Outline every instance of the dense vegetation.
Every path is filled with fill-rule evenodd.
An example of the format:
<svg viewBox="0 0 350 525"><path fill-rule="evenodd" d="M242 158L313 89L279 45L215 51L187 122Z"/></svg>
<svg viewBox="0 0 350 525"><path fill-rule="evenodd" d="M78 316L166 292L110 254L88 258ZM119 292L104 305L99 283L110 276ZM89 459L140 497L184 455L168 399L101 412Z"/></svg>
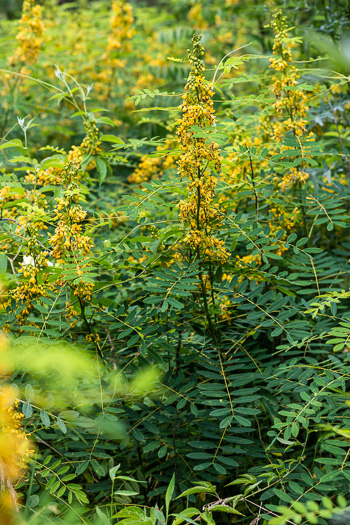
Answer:
<svg viewBox="0 0 350 525"><path fill-rule="evenodd" d="M0 341L1 357L0 442L0 525L48 524L124 525L237 524L249 525L326 524L342 515L350 502L350 442L349 397L350 359L349 270L350 244L348 236L350 202L349 115L350 101L349 6L346 1L253 0L91 1L67 2L28 0L2 3L0 154Z"/></svg>

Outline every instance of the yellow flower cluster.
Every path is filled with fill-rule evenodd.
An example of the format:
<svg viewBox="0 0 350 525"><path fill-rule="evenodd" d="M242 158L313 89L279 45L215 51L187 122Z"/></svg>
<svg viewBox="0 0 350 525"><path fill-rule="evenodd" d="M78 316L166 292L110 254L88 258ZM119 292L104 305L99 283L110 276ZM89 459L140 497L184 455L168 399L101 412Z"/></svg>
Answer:
<svg viewBox="0 0 350 525"><path fill-rule="evenodd" d="M97 344L102 341L101 340L98 334L94 334L90 333L91 334L87 334L85 337L88 342L95 342L93 343Z"/></svg>
<svg viewBox="0 0 350 525"><path fill-rule="evenodd" d="M189 179L188 194L186 199L179 203L179 217L190 228L184 240L195 252L211 260L226 261L229 255L222 240L218 239L213 233L221 226L222 218L218 207L213 201L217 178L211 172L219 173L221 169L220 151L217 145L206 133L214 131L215 123L214 110L212 98L214 93L211 87L205 80L203 73L205 69L203 61L204 49L200 42L200 37L193 35L193 50L188 50L189 61L192 66L185 89L188 92L183 95L183 103L180 107L183 113L177 132L184 152L178 162L178 172L181 178ZM205 137L198 136L193 127L204 131Z"/></svg>
<svg viewBox="0 0 350 525"><path fill-rule="evenodd" d="M301 170L295 167L292 167L288 173L284 174L281 180L278 185L282 191L284 191L292 186L297 183L304 184L309 177L309 174L303 170Z"/></svg>
<svg viewBox="0 0 350 525"><path fill-rule="evenodd" d="M35 299L48 296L48 290L52 289L52 285L49 284L46 277L41 275L39 283L38 276L41 267L46 267L48 264L46 258L47 253L43 253L34 260L33 257L33 264L22 264L18 271L23 274L23 280L20 281L10 295L15 299L17 303L20 302L25 305L24 309L17 316L18 325L22 325L26 317L32 309L32 304Z"/></svg>
<svg viewBox="0 0 350 525"><path fill-rule="evenodd" d="M63 197L56 198L55 212L54 221L57 225L53 234L49 234L49 243L52 247L50 254L56 261L57 264L64 264L65 260L69 260L73 259L76 263L76 273L79 280L70 284L76 296L81 299L90 300L92 291L94 287L93 283L86 282L83 277L83 269L89 266L86 257L93 246L92 238L84 233L83 222L86 219L87 213L79 204L80 196L79 180L81 173L81 157L74 154L78 151L88 151L91 147L96 148L96 142L92 143L88 134L82 144L81 148L76 148L73 152L74 160L69 161L63 171L63 184L65 188L63 193ZM64 272L54 284L61 287L66 283ZM72 312L68 308L68 316ZM88 130L92 129L87 126Z"/></svg>
<svg viewBox="0 0 350 525"><path fill-rule="evenodd" d="M195 3L194 4L189 11L188 16L189 21L193 23L195 25L196 29L200 29L202 30L208 28L209 25L207 21L204 19L203 14L203 6L201 1Z"/></svg>
<svg viewBox="0 0 350 525"><path fill-rule="evenodd" d="M32 309L32 304L35 300L48 295L48 291L54 289L53 285L49 282L49 275L45 273L40 272L41 269L49 266L48 255L48 251L44 251L39 240L39 231L45 229L40 221L36 221L30 214L26 218L20 216L18 230L20 231L25 230L29 237L27 244L27 253L18 271L24 276L17 284L17 285L11 292L11 296L15 299L17 303L21 302L25 307L17 317L19 325L23 324L25 317L29 314Z"/></svg>
<svg viewBox="0 0 350 525"><path fill-rule="evenodd" d="M95 123L91 121L87 120L83 123L86 131L86 135L83 141L79 147L73 146L68 156L68 160L76 164L79 168L83 160L83 155L90 155L94 156L101 152L101 142L97 139L99 139L99 131ZM96 163L93 158L88 164L84 170L88 171L96 167Z"/></svg>
<svg viewBox="0 0 350 525"><path fill-rule="evenodd" d="M149 157L148 155L144 155L133 173L128 177L128 182L135 184L140 184L158 176L162 174L161 165L161 159L158 157Z"/></svg>
<svg viewBox="0 0 350 525"><path fill-rule="evenodd" d="M110 22L111 33L108 39L106 50L102 57L103 69L96 76L97 80L95 87L96 92L100 94L102 98L109 98L113 83L116 81L119 85L123 84L121 76L116 79L116 73L118 69L123 69L126 65L126 61L123 55L131 52L132 48L131 40L135 33L135 31L132 27L134 20L132 6L125 0L114 0L112 4L112 14Z"/></svg>
<svg viewBox="0 0 350 525"><path fill-rule="evenodd" d="M280 10L274 14L272 25L275 35L273 47L273 58L270 59L270 67L280 74L273 77L273 83L272 90L276 97L276 101L274 107L279 115L283 115L289 117L283 120L283 125L274 127L274 135L277 140L288 131L292 130L296 136L302 136L306 131L306 116L309 108L306 94L302 89L298 88L298 80L300 76L297 68L292 65L292 43L290 43L287 35L288 29L285 17Z"/></svg>
<svg viewBox="0 0 350 525"><path fill-rule="evenodd" d="M49 234L50 238L49 241L53 248L51 254L58 262L62 262L66 257L84 255L88 253L93 245L90 237L86 235L82 235L82 227L81 223L85 218L87 214L80 205L72 205L73 199L68 195L63 198L56 198L57 204L55 208L57 225L54 235ZM69 195L76 187L76 183L71 183L66 190Z"/></svg>
<svg viewBox="0 0 350 525"><path fill-rule="evenodd" d="M153 178L162 176L164 170L171 168L175 166L175 159L174 155L168 154L166 152L174 147L174 139L172 136L168 136L164 143L164 144L157 146L156 151L160 152L164 152L164 156L160 157L150 157L146 155L142 156L141 160L136 169L128 178L129 183L141 184Z"/></svg>
<svg viewBox="0 0 350 525"><path fill-rule="evenodd" d="M230 325L231 325L231 314L230 310L232 307L232 301L226 296L220 296L219 299L220 319L225 320L227 320L229 326Z"/></svg>
<svg viewBox="0 0 350 525"><path fill-rule="evenodd" d="M12 298L16 300L16 303L21 302L24 306L17 318L18 325L22 325L25 318L30 312L32 308L32 302L42 296L47 296L47 290L53 287L47 283L48 276L44 273L38 281L37 275L41 268L48 266L47 258L48 252L42 249L43 247L39 240L40 234L40 230L44 230L48 228L40 217L40 211L37 204L45 205L46 201L41 202L40 198L35 201L36 197L36 192L27 191L23 194L18 193L6 185L0 192L6 202L15 202L20 198L26 197L33 205L23 216L23 208L12 206L6 210L6 215L11 224L15 225L15 235L11 235L2 242L0 246L5 253L17 251L18 256L18 247L20 242L25 244L27 250L23 262L20 266L18 273L23 275L22 279L18 281L16 287L9 291L8 302ZM8 238L15 239L9 243Z"/></svg>
<svg viewBox="0 0 350 525"><path fill-rule="evenodd" d="M239 127L235 132L233 140L233 144L235 151L228 155L228 165L223 176L231 186L231 190L224 199L234 199L239 192L249 187L253 192L255 188L255 179L259 179L260 171L268 167L268 159L260 160L252 153L257 151L265 145L263 136L259 135L255 137L251 137L247 136L246 131ZM246 150L245 154L237 153L242 145ZM257 134L262 131L260 127L257 127Z"/></svg>
<svg viewBox="0 0 350 525"><path fill-rule="evenodd" d="M48 167L50 168L40 170L36 172L28 170L25 178L25 182L30 184L43 186L50 185L57 185L61 183L62 177L62 169L55 167Z"/></svg>
<svg viewBox="0 0 350 525"><path fill-rule="evenodd" d="M273 214L273 218L268 224L270 228L272 234L276 233L277 231L282 229L286 231L285 235L279 239L282 241L288 236L288 231L289 233L300 219L300 209L296 206L290 213L284 209L278 204L274 203L268 210ZM279 255L281 255L287 250L281 242L277 251L275 252Z"/></svg>
<svg viewBox="0 0 350 525"><path fill-rule="evenodd" d="M93 245L91 238L84 233L83 223L86 219L87 212L79 205L80 197L80 190L79 181L83 175L82 163L84 156L97 154L101 151L98 130L94 122L85 121L86 135L80 146L73 146L68 154L68 163L63 167L53 167L37 170L33 169L28 171L25 177L25 183L34 185L33 190L28 190L25 194L32 206L32 210L23 215L23 209L19 215L15 205L7 210L12 221L16 223L16 235L26 243L27 252L19 271L22 275L15 288L9 292L9 298L15 299L16 303L21 303L24 307L18 317L18 326L22 325L32 308L33 301L48 295L48 291L54 291L56 286L60 287L68 283L63 272L58 280L50 280L50 274L40 271L46 267L54 264L48 260L49 255L55 260L56 265L60 265L73 258L77 266L77 276L81 279L69 283L75 295L81 299L90 300L94 284L85 281L82 270L88 266L86 258ZM63 196L56 198L56 203L51 221L55 228L54 233L48 233L48 241L53 249L45 251L44 246L40 240L44 241L43 231L48 228L44 221L49 221L50 217L45 210L48 205L40 186L58 185L62 186ZM6 201L16 200L24 196L16 192L9 186L5 186L0 192L0 196ZM95 160L91 159L84 171L92 169L95 165ZM6 252L15 247L7 244L1 246Z"/></svg>
<svg viewBox="0 0 350 525"><path fill-rule="evenodd" d="M15 205L7 208L3 206L8 202L14 203L14 202L23 198L23 194L19 193L16 189L8 185L7 185L0 189L0 201L3 207L1 213L2 219L8 219L10 223L15 220L17 209ZM0 253L5 253L11 249L15 250L18 246L17 240L14 238L4 237L0 242Z"/></svg>
<svg viewBox="0 0 350 525"><path fill-rule="evenodd" d="M134 20L132 6L125 0L114 0L112 4L112 15L110 25L112 30L112 34L109 38L107 48L107 53L112 57L114 53L119 52L122 48L124 52L129 52L133 49L130 41L136 32L132 27ZM120 62L117 60L116 62L112 62L113 67L120 67Z"/></svg>
<svg viewBox="0 0 350 525"><path fill-rule="evenodd" d="M243 256L241 257L237 255L236 257L237 261L236 260L237 264L238 267L243 269L249 267L255 262L257 265L260 261L260 254L255 254L257 255L248 254L250 255Z"/></svg>
<svg viewBox="0 0 350 525"><path fill-rule="evenodd" d="M68 161L71 165L76 167L78 170L76 174L76 180L80 179L81 174L80 170L84 155L98 155L101 151L101 142L98 140L99 134L97 126L92 121L85 121L84 126L86 131L86 135L80 146L72 146L68 154ZM49 167L49 168L36 171L32 170L28 170L24 182L27 184L31 184L38 186L59 185L63 183L66 173L65 168L53 167ZM84 171L88 171L92 169L96 166L95 160L91 159ZM1 191L5 191L4 187ZM0 191L0 198L2 196Z"/></svg>
<svg viewBox="0 0 350 525"><path fill-rule="evenodd" d="M275 35L273 49L273 58L270 59L270 67L274 69L278 74L273 77L272 91L277 99L273 106L280 117L284 116L283 121L272 122L272 138L277 141L280 142L287 132L291 131L295 137L302 137L307 131L307 121L306 117L309 109L308 104L308 98L304 91L298 85L300 76L297 68L292 65L292 54L293 42L288 36L288 28L285 15L284 17L279 9L274 15L272 25ZM308 174L302 169L293 168L289 173L285 174L279 184L279 187L284 191L297 183L302 184L307 180ZM308 138L313 138L311 133Z"/></svg>
<svg viewBox="0 0 350 525"><path fill-rule="evenodd" d="M36 62L41 48L44 41L43 35L44 33L44 26L42 20L41 6L33 0L24 0L22 10L22 15L20 22L19 32L16 37L19 43L14 55L14 56L9 59L11 65L14 66L20 64L30 65Z"/></svg>
<svg viewBox="0 0 350 525"><path fill-rule="evenodd" d="M75 317L79 316L79 312L75 309L73 305L72 305L68 302L66 302L65 309L66 309L65 316L66 320L73 320L69 323L71 324L70 325L73 329L77 323L77 321L72 319Z"/></svg>

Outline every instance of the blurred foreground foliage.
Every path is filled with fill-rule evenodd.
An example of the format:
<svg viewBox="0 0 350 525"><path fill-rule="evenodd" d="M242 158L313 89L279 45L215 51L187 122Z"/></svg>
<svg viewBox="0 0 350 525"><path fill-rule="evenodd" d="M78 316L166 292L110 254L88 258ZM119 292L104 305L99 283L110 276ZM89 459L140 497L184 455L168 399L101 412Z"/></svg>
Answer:
<svg viewBox="0 0 350 525"><path fill-rule="evenodd" d="M347 1L295 1L188 0L161 2L24 0L1 9L0 224L0 368L1 372L0 437L1 525L62 523L151 525L191 523L261 525L346 523L350 496L349 349L349 197L350 19Z"/></svg>

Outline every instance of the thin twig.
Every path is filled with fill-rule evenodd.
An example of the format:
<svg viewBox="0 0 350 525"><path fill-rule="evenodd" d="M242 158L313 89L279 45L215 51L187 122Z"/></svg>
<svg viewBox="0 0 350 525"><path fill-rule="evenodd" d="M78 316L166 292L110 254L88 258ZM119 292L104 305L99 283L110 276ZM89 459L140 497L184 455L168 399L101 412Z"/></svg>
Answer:
<svg viewBox="0 0 350 525"><path fill-rule="evenodd" d="M244 498L244 502L245 501L248 503L257 507L259 507L259 516L260 514L261 509L265 512L277 517L281 517L279 515L271 511L264 507L263 507L261 503L259 505L246 498ZM287 520L286 523L288 523L292 525L297 525L296 523L290 520Z"/></svg>

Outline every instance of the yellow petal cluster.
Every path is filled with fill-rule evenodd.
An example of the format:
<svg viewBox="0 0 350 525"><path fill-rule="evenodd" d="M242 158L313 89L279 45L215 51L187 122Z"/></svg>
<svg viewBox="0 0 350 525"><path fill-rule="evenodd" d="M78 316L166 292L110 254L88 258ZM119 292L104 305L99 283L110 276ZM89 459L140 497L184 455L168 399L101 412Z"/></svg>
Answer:
<svg viewBox="0 0 350 525"><path fill-rule="evenodd" d="M175 159L174 155L168 154L167 151L174 148L174 137L169 135L163 144L159 145L156 149L157 152L164 152L164 156L154 157L150 157L147 155L142 156L140 162L135 170L128 178L129 183L141 184L151 179L160 177L165 169L173 168L175 165Z"/></svg>
<svg viewBox="0 0 350 525"><path fill-rule="evenodd" d="M299 138L306 134L307 130L308 97L303 89L299 87L299 81L300 75L298 69L292 63L292 54L293 42L288 36L288 29L286 17L282 15L281 9L274 14L273 20L271 25L275 34L273 48L273 56L270 60L270 67L277 73L273 78L272 90L276 98L276 102L273 105L278 115L284 119L272 123L272 138L280 143L287 132L292 132L295 137ZM302 169L293 168L289 173L285 174L279 184L280 189L284 191L297 183L302 184L307 180L308 174ZM313 137L310 134L308 138Z"/></svg>
<svg viewBox="0 0 350 525"><path fill-rule="evenodd" d="M101 59L103 66L102 70L96 75L96 80L94 88L102 99L109 99L111 92L113 83L122 84L122 76L117 77L116 72L126 66L126 61L124 56L132 51L132 44L131 40L135 33L133 27L134 19L132 7L126 0L114 0L112 3L112 13L110 21L110 26L111 32L108 39L106 50Z"/></svg>
<svg viewBox="0 0 350 525"><path fill-rule="evenodd" d="M217 179L214 173L218 174L221 169L220 151L217 144L207 135L198 137L196 130L202 130L206 133L214 134L215 128L214 106L212 98L214 94L211 86L207 83L203 74L205 70L203 59L204 49L200 42L200 37L193 35L193 50L188 50L188 58L192 67L185 88L186 92L183 96L182 115L177 132L184 152L178 162L178 172L181 178L189 180L187 197L179 205L179 217L188 227L188 231L184 240L195 252L210 260L225 261L229 255L222 240L218 239L215 234L221 226L222 218L218 205L214 202L215 188Z"/></svg>
<svg viewBox="0 0 350 525"><path fill-rule="evenodd" d="M41 6L33 0L24 0L22 10L22 16L20 20L19 32L16 37L18 41L18 46L13 57L10 58L10 64L14 66L20 63L24 63L26 65L34 64L37 60L41 48L44 41L43 35L44 33L44 26L42 20Z"/></svg>

